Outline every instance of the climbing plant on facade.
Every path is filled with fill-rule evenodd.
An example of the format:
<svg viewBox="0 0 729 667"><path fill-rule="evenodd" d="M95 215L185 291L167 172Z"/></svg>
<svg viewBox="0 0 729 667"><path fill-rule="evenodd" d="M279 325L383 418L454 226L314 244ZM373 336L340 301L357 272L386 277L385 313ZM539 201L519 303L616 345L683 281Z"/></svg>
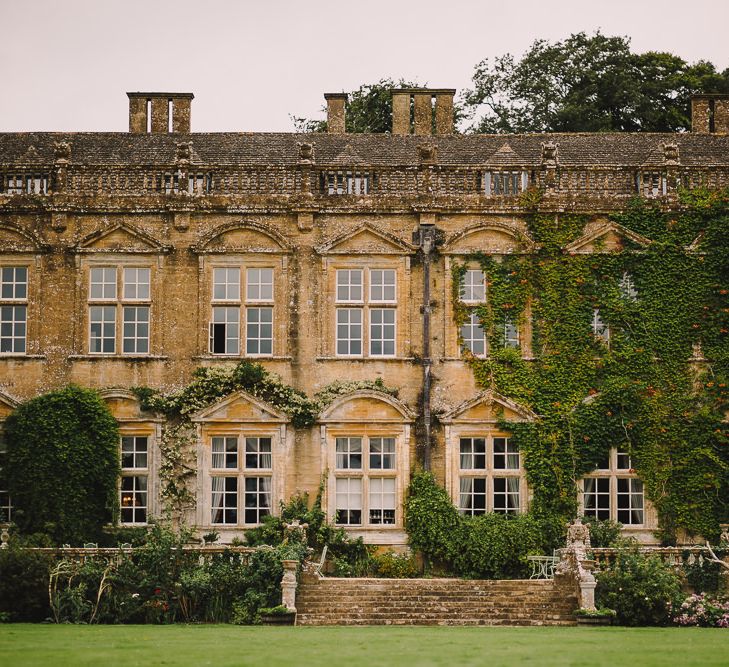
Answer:
<svg viewBox="0 0 729 667"><path fill-rule="evenodd" d="M729 360L729 240L729 193L700 190L682 193L681 211L667 213L641 199L612 218L626 229L652 240L645 248L627 241L619 251L569 255L563 249L582 234L587 217L567 214L558 217L539 213L533 196L527 210L530 234L539 248L531 255L505 257L502 261L474 254L464 262L480 266L487 279L488 302L475 308L488 339L490 353L487 358L467 357L478 383L523 403L541 416L537 423L504 424L520 447L529 484L534 494L532 510L535 514L568 517L575 513L577 481L594 468L613 447L630 452L632 463L658 513L661 538L671 542L679 529L708 536L718 535L718 523L729 515L729 431L724 420L728 404ZM521 352L504 348L503 323L508 318L532 325L532 361L523 360ZM453 267L455 325L461 326L469 313L457 294L465 263ZM602 329L595 333L596 316Z"/></svg>
<svg viewBox="0 0 729 667"><path fill-rule="evenodd" d="M98 393L92 390L71 385L66 388L39 396L19 406L5 421L7 444L7 476L13 501L13 521L24 533L45 532L57 541L78 544L87 541L97 541L103 527L114 520L117 500L119 434L116 422Z"/></svg>

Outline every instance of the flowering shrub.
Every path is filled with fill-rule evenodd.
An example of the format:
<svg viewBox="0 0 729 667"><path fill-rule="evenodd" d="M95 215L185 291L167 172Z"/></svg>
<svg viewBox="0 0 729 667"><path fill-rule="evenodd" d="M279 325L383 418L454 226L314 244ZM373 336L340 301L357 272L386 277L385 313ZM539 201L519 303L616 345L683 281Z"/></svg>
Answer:
<svg viewBox="0 0 729 667"><path fill-rule="evenodd" d="M672 610L672 619L675 624L685 626L716 627L729 628L729 598L704 594L693 594L688 597L679 605L675 605Z"/></svg>
<svg viewBox="0 0 729 667"><path fill-rule="evenodd" d="M619 552L614 562L607 568L597 573L597 581L596 600L599 605L617 610L617 624L630 626L665 625L670 624L672 608L679 604L681 597L681 585L680 578L671 566L666 564L658 556L645 556L636 550L626 549Z"/></svg>

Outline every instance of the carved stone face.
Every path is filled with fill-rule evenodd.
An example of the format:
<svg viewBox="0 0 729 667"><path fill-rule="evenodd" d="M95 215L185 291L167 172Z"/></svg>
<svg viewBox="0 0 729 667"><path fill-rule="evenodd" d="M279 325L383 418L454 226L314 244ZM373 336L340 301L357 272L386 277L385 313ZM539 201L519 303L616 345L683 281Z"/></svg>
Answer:
<svg viewBox="0 0 729 667"><path fill-rule="evenodd" d="M552 164L556 163L557 158L558 146L555 142L543 142L542 145L542 162Z"/></svg>
<svg viewBox="0 0 729 667"><path fill-rule="evenodd" d="M310 143L299 143L299 158L302 160L313 160L314 152L314 145Z"/></svg>
<svg viewBox="0 0 729 667"><path fill-rule="evenodd" d="M71 145L67 142L63 141L55 143L54 147L55 157L57 159L64 159L69 160L71 156Z"/></svg>
<svg viewBox="0 0 729 667"><path fill-rule="evenodd" d="M418 146L418 152L420 160L424 162L435 162L437 154L437 150L435 146L430 144L427 144Z"/></svg>

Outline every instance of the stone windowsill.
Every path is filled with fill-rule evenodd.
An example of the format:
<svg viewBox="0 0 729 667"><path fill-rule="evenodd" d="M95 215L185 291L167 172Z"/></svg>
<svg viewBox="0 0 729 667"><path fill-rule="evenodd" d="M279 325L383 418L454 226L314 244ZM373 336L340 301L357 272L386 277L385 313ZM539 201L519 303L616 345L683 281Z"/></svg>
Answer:
<svg viewBox="0 0 729 667"><path fill-rule="evenodd" d="M251 356L229 355L199 355L191 357L195 360L228 362L233 361L237 362L242 361L249 361L253 362L264 361L292 361L293 357L285 355L283 356Z"/></svg>
<svg viewBox="0 0 729 667"><path fill-rule="evenodd" d="M343 356L342 357L336 356L325 356L321 357L316 357L315 361L327 361L350 362L412 362L416 361L416 357L406 357L400 356L396 357L358 356L347 357Z"/></svg>
<svg viewBox="0 0 729 667"><path fill-rule="evenodd" d="M46 359L46 355L40 354L33 354L11 353L0 353L0 359L25 360L41 360Z"/></svg>
<svg viewBox="0 0 729 667"><path fill-rule="evenodd" d="M76 355L69 355L68 359L74 361L103 361L161 361L168 360L169 356L159 355L147 355L131 354L127 355L117 354L78 354Z"/></svg>

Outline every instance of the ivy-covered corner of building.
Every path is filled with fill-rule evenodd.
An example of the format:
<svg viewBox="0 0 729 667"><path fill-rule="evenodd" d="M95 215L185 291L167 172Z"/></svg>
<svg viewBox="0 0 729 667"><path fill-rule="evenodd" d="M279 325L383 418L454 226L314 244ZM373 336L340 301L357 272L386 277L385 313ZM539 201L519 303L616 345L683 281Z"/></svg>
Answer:
<svg viewBox="0 0 729 667"><path fill-rule="evenodd" d="M490 353L485 359L469 354L469 362L479 386L490 388L531 408L540 417L537 422L504 424L518 444L533 494L532 513L568 517L575 514L577 482L614 448L627 452L658 514L661 540L670 544L680 530L714 539L729 515L729 263L729 191L694 190L681 193L681 210L667 212L641 198L610 218L631 233L650 240L645 246L627 242L618 250L580 254L564 250L582 234L588 217L568 214L541 215L532 201L527 223L537 249L531 254L506 256L501 260L476 254L453 266L455 325L462 326L470 312L476 312L487 337ZM459 291L466 266L479 265L486 277L488 300L474 308L460 302ZM528 318L532 331L532 360L527 360L505 340L508 323L523 324Z"/></svg>

